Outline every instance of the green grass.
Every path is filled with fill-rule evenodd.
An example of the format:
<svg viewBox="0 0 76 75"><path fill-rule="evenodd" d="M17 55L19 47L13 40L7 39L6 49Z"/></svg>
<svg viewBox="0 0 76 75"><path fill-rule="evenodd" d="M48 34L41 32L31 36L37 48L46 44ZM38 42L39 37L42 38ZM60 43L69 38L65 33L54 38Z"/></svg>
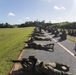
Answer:
<svg viewBox="0 0 76 75"><path fill-rule="evenodd" d="M69 40L75 43L76 43L76 37L70 36L68 34L67 39Z"/></svg>
<svg viewBox="0 0 76 75"><path fill-rule="evenodd" d="M15 59L17 59L22 49L25 45L25 42L23 41L27 41L29 37L28 38L29 34L31 34L34 29L34 27L28 27L26 28L12 28L0 29L0 75L8 75L8 73L13 65L14 64L10 62L6 62L6 60Z"/></svg>
<svg viewBox="0 0 76 75"><path fill-rule="evenodd" d="M76 37L75 37L68 35L67 36L68 41L69 40L75 43L76 43ZM67 29L66 30L67 35L68 34ZM57 29L60 31L62 29ZM76 30L75 28L74 30ZM70 30L71 30L71 29L70 28Z"/></svg>
<svg viewBox="0 0 76 75"><path fill-rule="evenodd" d="M69 40L75 43L76 43L76 37L75 37L68 35L67 38ZM68 33L66 28L66 30L67 35ZM76 29L72 29L75 31ZM72 30L71 28L70 30Z"/></svg>

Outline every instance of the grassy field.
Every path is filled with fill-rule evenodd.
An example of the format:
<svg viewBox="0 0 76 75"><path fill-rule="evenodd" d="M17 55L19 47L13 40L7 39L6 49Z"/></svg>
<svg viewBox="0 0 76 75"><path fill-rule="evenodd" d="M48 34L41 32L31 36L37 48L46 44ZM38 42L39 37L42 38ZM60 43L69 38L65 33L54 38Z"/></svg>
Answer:
<svg viewBox="0 0 76 75"><path fill-rule="evenodd" d="M74 36L70 36L69 34L67 37L71 41L76 43L76 36L74 37ZM73 29L75 31L76 29ZM71 29L70 29L71 30ZM66 31L67 31L67 30ZM67 32L68 33L68 32Z"/></svg>
<svg viewBox="0 0 76 75"><path fill-rule="evenodd" d="M0 29L0 75L7 75L11 68L13 64L14 63L8 62L5 61L7 60L13 59L17 59L17 58L19 55L23 47L25 46L25 42L23 41L27 41L29 37L28 38L29 34L31 34L34 28L35 27L28 27L26 28L12 28Z"/></svg>
<svg viewBox="0 0 76 75"><path fill-rule="evenodd" d="M67 35L67 39L75 43L76 43L76 37L70 36L71 35ZM60 31L62 29L57 29ZM68 34L67 29L66 30L67 34ZM76 30L75 28L74 30Z"/></svg>
<svg viewBox="0 0 76 75"><path fill-rule="evenodd" d="M73 42L76 43L76 37L70 36L68 34L67 39L68 39Z"/></svg>

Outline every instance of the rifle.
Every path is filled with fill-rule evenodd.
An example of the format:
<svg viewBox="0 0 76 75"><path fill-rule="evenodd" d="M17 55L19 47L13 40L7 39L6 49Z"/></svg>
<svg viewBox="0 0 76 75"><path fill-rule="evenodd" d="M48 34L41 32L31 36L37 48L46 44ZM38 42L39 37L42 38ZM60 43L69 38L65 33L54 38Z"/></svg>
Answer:
<svg viewBox="0 0 76 75"><path fill-rule="evenodd" d="M23 60L10 60L7 62L19 63L24 63L27 62L25 63L29 62L29 60L25 58L21 59Z"/></svg>
<svg viewBox="0 0 76 75"><path fill-rule="evenodd" d="M25 67L32 64L34 66L31 68L34 68L37 61L37 59L33 56L29 56L29 58L24 58L21 60L10 60L7 62L19 63L21 64L24 69Z"/></svg>
<svg viewBox="0 0 76 75"><path fill-rule="evenodd" d="M48 44L44 45L44 46L48 46L53 45L54 47L54 43L52 43Z"/></svg>
<svg viewBox="0 0 76 75"><path fill-rule="evenodd" d="M21 60L10 60L6 62L8 62L19 63L20 63L23 68L28 67L26 66L30 65L29 61L30 62L28 58L24 58Z"/></svg>

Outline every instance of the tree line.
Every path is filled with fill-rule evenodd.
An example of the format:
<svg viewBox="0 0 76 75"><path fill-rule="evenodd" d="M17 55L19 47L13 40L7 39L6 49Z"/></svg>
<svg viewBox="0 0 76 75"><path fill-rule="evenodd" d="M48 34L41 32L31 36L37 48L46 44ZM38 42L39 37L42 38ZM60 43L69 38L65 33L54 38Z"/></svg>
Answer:
<svg viewBox="0 0 76 75"><path fill-rule="evenodd" d="M4 25L4 23L0 23L0 28L13 28L14 26L7 23L7 21Z"/></svg>
<svg viewBox="0 0 76 75"><path fill-rule="evenodd" d="M76 29L76 22L67 22L55 23L50 23L52 22L45 23L45 20L41 21L33 21L35 22L31 21L26 21L25 23L12 25L6 22L5 24L1 23L0 24L0 28L10 28L19 27L17 28L25 27L36 26L40 26L47 27L48 26L60 28L71 29Z"/></svg>
<svg viewBox="0 0 76 75"><path fill-rule="evenodd" d="M45 23L44 19L43 21L33 21L35 22L31 21L26 21L25 23L12 25L8 23L2 24L4 23L0 23L0 28L11 28L18 27L19 28L24 27L37 26L45 26L46 25L47 26L52 24L50 23Z"/></svg>
<svg viewBox="0 0 76 75"><path fill-rule="evenodd" d="M57 27L59 28L72 29L76 29L76 22L60 22L62 23L57 23L53 25Z"/></svg>

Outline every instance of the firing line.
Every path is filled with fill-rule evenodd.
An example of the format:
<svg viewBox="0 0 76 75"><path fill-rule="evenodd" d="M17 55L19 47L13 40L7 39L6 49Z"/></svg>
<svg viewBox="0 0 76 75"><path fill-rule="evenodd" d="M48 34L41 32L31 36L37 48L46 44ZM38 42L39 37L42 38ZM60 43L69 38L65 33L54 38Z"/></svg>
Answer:
<svg viewBox="0 0 76 75"><path fill-rule="evenodd" d="M59 45L66 51L75 58L76 58L76 56L68 49L61 44L56 40L51 37L50 35L45 32L47 35L48 36L54 41L57 42L58 46Z"/></svg>

